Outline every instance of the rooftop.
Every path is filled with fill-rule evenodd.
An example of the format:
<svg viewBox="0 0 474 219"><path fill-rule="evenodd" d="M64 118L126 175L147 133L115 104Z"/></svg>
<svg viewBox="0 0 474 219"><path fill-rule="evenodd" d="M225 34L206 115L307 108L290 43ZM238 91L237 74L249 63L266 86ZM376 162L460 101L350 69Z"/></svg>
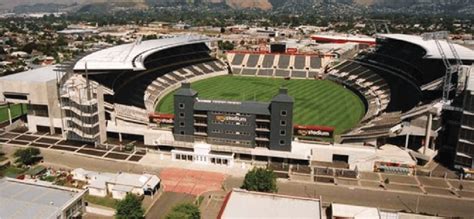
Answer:
<svg viewBox="0 0 474 219"><path fill-rule="evenodd" d="M74 67L74 71L83 71L87 68L89 70L132 70L136 71L145 70L144 61L148 56L158 51L170 48L177 46L198 43L207 42L211 39L201 36L185 35L187 36L179 36L170 38L142 41L120 45L101 50L88 55L79 60Z"/></svg>
<svg viewBox="0 0 474 219"><path fill-rule="evenodd" d="M62 213L61 212L66 205L68 205L71 200L74 200L83 194L83 192L78 192L68 188L50 185L33 183L24 181L5 179L0 179L0 218L55 218Z"/></svg>
<svg viewBox="0 0 474 219"><path fill-rule="evenodd" d="M223 218L227 219L236 218L282 218L317 219L321 218L321 205L320 200L316 199L307 198L274 194L267 193L253 192L239 189L235 189L227 196L218 218Z"/></svg>
<svg viewBox="0 0 474 219"><path fill-rule="evenodd" d="M434 40L424 40L421 36L401 34L382 34L377 37L383 37L403 41L410 43L415 44L425 49L427 53L426 52L425 58L430 59L441 59L441 55ZM460 45L452 43L462 61L463 60L474 60L474 51L470 49ZM439 40L440 43L448 59L453 59L454 57L446 40Z"/></svg>
<svg viewBox="0 0 474 219"><path fill-rule="evenodd" d="M338 218L344 218L363 219L379 219L379 212L377 208L369 207L357 206L353 205L339 204L334 203L331 205L332 211L332 213L333 217Z"/></svg>
<svg viewBox="0 0 474 219"><path fill-rule="evenodd" d="M0 78L1 81L7 81L28 82L34 82L38 83L42 82L46 82L57 79L57 72L53 70L57 67L53 65L49 65L49 66L39 68L22 72L5 76L1 77Z"/></svg>
<svg viewBox="0 0 474 219"><path fill-rule="evenodd" d="M96 188L104 188L106 183L112 183L116 185L120 185L124 186L144 188L152 188L156 186L160 181L160 180L157 176L148 174L136 174L120 172L118 173L98 172L85 170L81 168L77 168L72 171L73 175L82 176L88 178L90 182L90 186Z"/></svg>

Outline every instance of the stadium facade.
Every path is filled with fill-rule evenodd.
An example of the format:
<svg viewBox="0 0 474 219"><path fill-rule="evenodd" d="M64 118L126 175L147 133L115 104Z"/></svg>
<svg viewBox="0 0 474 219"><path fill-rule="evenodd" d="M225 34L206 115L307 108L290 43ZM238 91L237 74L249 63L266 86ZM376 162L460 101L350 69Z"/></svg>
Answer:
<svg viewBox="0 0 474 219"><path fill-rule="evenodd" d="M206 100L198 98L198 93L190 88L190 83L183 83L183 86L174 95L174 107L175 115L173 132L176 140L187 141L205 141L212 144L216 144L233 145L247 147L262 147L274 150L291 151L292 133L293 99L287 93L287 89L281 88L279 92L269 103L252 101L236 101Z"/></svg>
<svg viewBox="0 0 474 219"><path fill-rule="evenodd" d="M213 56L213 52L209 46L211 39L198 36L184 36L126 44L97 51L83 57L69 70L49 67L0 78L0 98L6 102L30 104L27 117L28 127L31 132L46 130L52 133L60 133L69 140L93 142L99 146L107 142L108 138L131 139L162 152L181 153L178 157L187 159L198 142L200 151L222 155L232 163L232 159L248 159L266 162L282 162L308 164L312 161L330 162L343 159L353 169L363 160L380 152L378 147L388 143L411 149L412 157L429 160L436 154L425 151L438 151L433 142L443 139L449 127L444 124L457 119L453 128L469 130L474 126L468 122L470 105L469 90L473 86L463 85L472 80L474 52L459 45L453 45L464 65L462 72L452 79L456 89L451 92L452 100L461 95L464 103L457 107L440 101L444 70L442 56L434 40L425 40L420 37L398 34L387 34L376 37L377 45L362 52L353 58L327 68L328 61L315 55L258 53L229 53L228 65ZM230 73L236 75L278 78L311 79L322 78L336 82L357 94L366 105L366 113L359 125L340 136L341 145L336 143L329 146L310 143L294 137L301 133L330 134L331 130L308 127L292 127L292 99L283 91L269 103L237 102L199 99L198 94L190 88L188 83ZM460 134L452 134L456 139L442 150L463 166L472 168L472 154L470 138ZM155 115L156 104L167 94L179 88L184 83L175 96L175 115ZM446 57L452 61L455 57L446 41L440 41ZM445 117L453 108L461 116ZM236 125L245 119L250 126ZM389 159L380 158L381 168ZM461 154L469 159L461 161ZM373 164L365 169L372 170ZM366 146L371 144L376 150ZM300 132L294 128L305 129Z"/></svg>

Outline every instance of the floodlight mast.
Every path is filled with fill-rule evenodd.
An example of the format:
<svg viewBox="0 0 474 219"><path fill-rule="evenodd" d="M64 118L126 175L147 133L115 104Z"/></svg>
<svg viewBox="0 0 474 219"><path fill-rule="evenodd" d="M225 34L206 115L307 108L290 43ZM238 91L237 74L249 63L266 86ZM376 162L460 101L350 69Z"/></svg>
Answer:
<svg viewBox="0 0 474 219"><path fill-rule="evenodd" d="M461 60L454 46L449 39L449 31L440 31L436 32L424 33L422 36L424 41L430 40L434 40L446 70L444 78L443 87L443 94L442 99L444 103L448 103L450 99L449 95L453 88L452 82L452 78L453 74L457 74L460 70L460 67L462 64ZM446 55L445 51L440 42L440 40L445 40L453 56L455 63L452 64L450 60Z"/></svg>
<svg viewBox="0 0 474 219"><path fill-rule="evenodd" d="M371 24L372 23L374 30L374 34L384 33L389 34L390 34L389 26L390 22L389 20L375 19L370 19Z"/></svg>

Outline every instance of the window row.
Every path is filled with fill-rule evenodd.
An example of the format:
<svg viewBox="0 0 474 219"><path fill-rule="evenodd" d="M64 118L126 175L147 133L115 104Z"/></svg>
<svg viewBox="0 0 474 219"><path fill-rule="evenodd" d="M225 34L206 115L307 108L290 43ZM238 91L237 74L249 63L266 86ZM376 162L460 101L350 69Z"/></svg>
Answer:
<svg viewBox="0 0 474 219"><path fill-rule="evenodd" d="M233 125L246 126L250 126L250 123L248 122L242 122L228 121L224 121L212 120L211 123L214 124L220 124Z"/></svg>

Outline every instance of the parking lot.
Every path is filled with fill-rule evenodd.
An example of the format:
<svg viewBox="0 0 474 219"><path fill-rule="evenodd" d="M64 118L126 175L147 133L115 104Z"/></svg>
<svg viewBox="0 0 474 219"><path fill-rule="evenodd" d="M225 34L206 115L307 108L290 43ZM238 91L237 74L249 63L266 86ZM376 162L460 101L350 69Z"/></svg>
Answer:
<svg viewBox="0 0 474 219"><path fill-rule="evenodd" d="M14 130L16 131L4 132L0 132L0 144L11 144L36 147L46 149L50 149L63 151L104 158L134 162L138 162L145 154L145 152L133 150L131 151L126 151L122 145L111 144L104 146L96 146L92 144L73 141L64 140L59 136L46 133L30 133L25 130Z"/></svg>

